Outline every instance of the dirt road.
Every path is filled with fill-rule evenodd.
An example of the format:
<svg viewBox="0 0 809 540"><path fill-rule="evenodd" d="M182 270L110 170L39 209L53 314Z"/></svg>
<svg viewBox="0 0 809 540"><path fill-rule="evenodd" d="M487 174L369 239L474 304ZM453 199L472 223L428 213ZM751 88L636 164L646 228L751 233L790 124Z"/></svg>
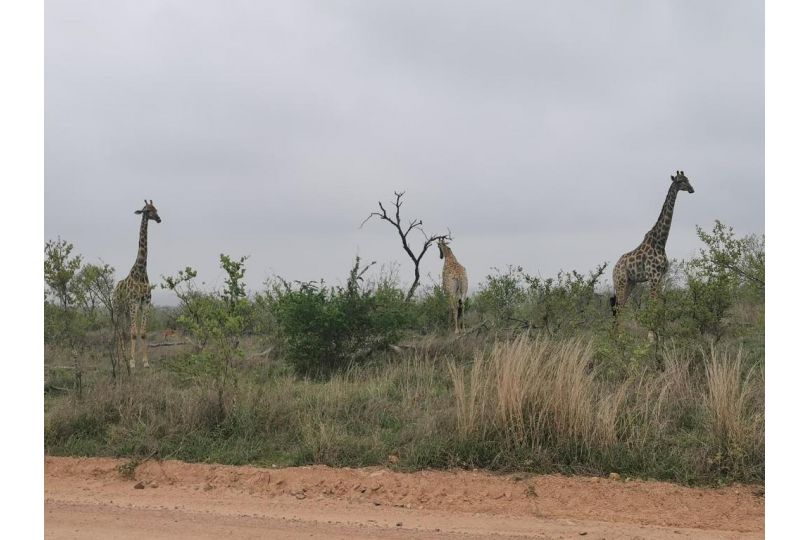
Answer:
<svg viewBox="0 0 809 540"><path fill-rule="evenodd" d="M119 469L127 460L45 457L45 538L185 539L258 538L371 539L586 538L603 539L763 538L764 501L762 488L743 486L718 489L693 489L662 483L559 476L497 475L471 471L399 473L383 468L335 469L320 466L278 469L148 461L137 468L131 478L125 478Z"/></svg>

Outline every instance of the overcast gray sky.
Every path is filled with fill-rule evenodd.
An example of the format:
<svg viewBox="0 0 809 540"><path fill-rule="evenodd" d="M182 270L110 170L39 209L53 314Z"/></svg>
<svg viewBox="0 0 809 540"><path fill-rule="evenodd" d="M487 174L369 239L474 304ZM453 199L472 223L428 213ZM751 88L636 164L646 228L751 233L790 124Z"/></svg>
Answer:
<svg viewBox="0 0 809 540"><path fill-rule="evenodd" d="M427 233L453 230L454 250L474 286L493 268L514 264L550 277L562 268L586 271L637 246L656 219L675 169L685 170L696 192L679 194L667 250L670 258L689 257L699 248L694 225L708 228L718 218L743 234L764 232L764 7L762 1L533 1L325 2L285 1L47 0L45 7L45 235L70 240L88 261L105 260L123 277L135 260L141 201L152 198L163 220L149 228L149 274L152 281L191 265L209 285L219 284L218 254L249 255L247 280L253 290L274 274L292 279L342 281L355 255L382 263L400 263L403 282L412 272L391 226L375 220L357 228L379 200L389 201L394 190L406 190L404 214L423 219ZM442 263L432 247L422 268L437 281ZM171 295L158 290L155 303L170 303Z"/></svg>

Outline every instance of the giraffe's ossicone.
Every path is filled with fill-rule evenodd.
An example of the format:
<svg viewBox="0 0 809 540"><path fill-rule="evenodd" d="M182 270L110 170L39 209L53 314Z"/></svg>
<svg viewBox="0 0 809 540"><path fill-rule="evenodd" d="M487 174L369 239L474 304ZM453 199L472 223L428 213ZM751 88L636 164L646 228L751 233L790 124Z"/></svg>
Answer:
<svg viewBox="0 0 809 540"><path fill-rule="evenodd" d="M147 243L148 221L153 220L160 224L161 220L152 201L144 202L145 206L134 213L141 215L138 251L135 263L127 276L117 284L114 293L114 309L116 321L116 335L123 339L127 327L129 328L130 346L129 366L134 369L138 335L141 339L142 355L144 367L149 367L148 346L146 335L149 312L151 307L151 287L147 273Z"/></svg>

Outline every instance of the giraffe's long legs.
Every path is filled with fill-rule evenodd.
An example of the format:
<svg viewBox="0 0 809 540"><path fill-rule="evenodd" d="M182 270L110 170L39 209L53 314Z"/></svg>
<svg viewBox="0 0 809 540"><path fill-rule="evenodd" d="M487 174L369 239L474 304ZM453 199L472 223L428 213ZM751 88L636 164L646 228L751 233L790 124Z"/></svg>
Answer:
<svg viewBox="0 0 809 540"><path fill-rule="evenodd" d="M650 302L657 307L656 305L661 301L662 277L660 276L651 278L649 283L650 295ZM647 339L651 342L657 341L657 336L655 332L650 329L647 335Z"/></svg>
<svg viewBox="0 0 809 540"><path fill-rule="evenodd" d="M448 300L449 308L450 320L450 324L456 334L458 333L458 315L454 297L450 296Z"/></svg>
<svg viewBox="0 0 809 540"><path fill-rule="evenodd" d="M631 281L627 281L627 282L624 288L624 293L623 298L621 302L621 307L625 306L628 301L635 286L635 283Z"/></svg>
<svg viewBox="0 0 809 540"><path fill-rule="evenodd" d="M141 316L140 333L144 367L150 367L148 355L148 344L146 336L148 319L150 312L150 304L147 302L140 305Z"/></svg>
<svg viewBox="0 0 809 540"><path fill-rule="evenodd" d="M130 368L135 369L135 358L137 342L137 332L138 310L138 305L136 302L132 302L129 307L130 323L130 360L129 362Z"/></svg>
<svg viewBox="0 0 809 540"><path fill-rule="evenodd" d="M660 277L652 277L649 283L650 293L650 297L652 301L657 301L661 298L662 290L662 276Z"/></svg>
<svg viewBox="0 0 809 540"><path fill-rule="evenodd" d="M630 281L625 277L614 281L615 293L615 304L614 308L615 318L614 322L616 326L620 326L622 313L634 287L634 282Z"/></svg>
<svg viewBox="0 0 809 540"><path fill-rule="evenodd" d="M613 308L614 315L617 317L620 313L621 309L625 303L626 297L626 292L627 284L625 281L618 279L614 279L615 298L615 302Z"/></svg>

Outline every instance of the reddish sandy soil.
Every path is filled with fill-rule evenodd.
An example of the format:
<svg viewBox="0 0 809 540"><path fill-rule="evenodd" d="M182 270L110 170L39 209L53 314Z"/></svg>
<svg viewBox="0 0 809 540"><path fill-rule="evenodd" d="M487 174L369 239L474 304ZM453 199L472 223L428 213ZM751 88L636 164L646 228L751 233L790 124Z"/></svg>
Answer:
<svg viewBox="0 0 809 540"><path fill-rule="evenodd" d="M312 538L368 539L586 538L603 539L763 538L764 496L762 487L740 486L718 489L693 489L665 483L576 477L519 475L500 476L482 472L452 471L394 472L386 468L336 469L320 466L277 469L149 461L137 467L132 478L124 478L117 469L126 459L45 457L45 538L131 539Z"/></svg>

